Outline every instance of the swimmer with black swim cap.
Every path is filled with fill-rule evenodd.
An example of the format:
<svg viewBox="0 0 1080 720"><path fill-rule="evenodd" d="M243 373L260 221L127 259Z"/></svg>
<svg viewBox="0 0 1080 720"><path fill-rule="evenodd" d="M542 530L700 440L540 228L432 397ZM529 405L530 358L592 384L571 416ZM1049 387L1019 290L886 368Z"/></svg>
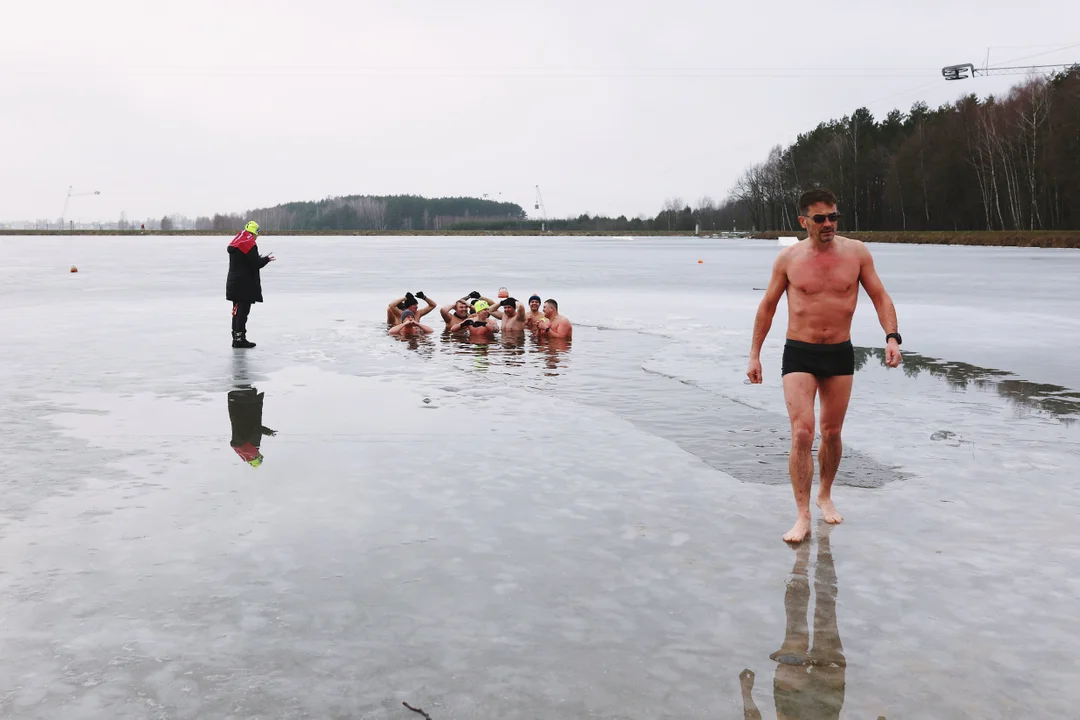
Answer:
<svg viewBox="0 0 1080 720"><path fill-rule="evenodd" d="M401 324L402 314L405 310L409 310L413 312L417 319L421 318L436 308L437 304L425 295L424 291L418 291L415 295L411 292L407 292L405 296L397 299L388 304L387 309L387 323L391 325ZM423 300L427 303L427 307L419 310L417 299Z"/></svg>
<svg viewBox="0 0 1080 720"><path fill-rule="evenodd" d="M544 314L541 308L542 302L539 294L533 294L528 301L528 309L526 313L526 327L531 330L536 330L538 325L544 318Z"/></svg>
<svg viewBox="0 0 1080 720"><path fill-rule="evenodd" d="M416 315L412 310L403 310L401 316L401 322L388 330L388 335L400 336L404 337L432 333L434 329L419 322Z"/></svg>
<svg viewBox="0 0 1080 720"><path fill-rule="evenodd" d="M507 297L498 304L501 309L502 318L502 324L501 328L504 336L508 333L523 333L526 328L526 306L515 298L511 297L507 293Z"/></svg>
<svg viewBox="0 0 1080 720"><path fill-rule="evenodd" d="M786 293L788 306L788 326L781 370L792 435L789 470L797 507L797 522L783 537L786 542L801 543L810 533L810 495L814 471L812 447L815 436L815 396L820 393L820 418L821 440L819 452L820 482L817 503L826 522L836 524L843 520L830 495L842 454L841 432L851 394L854 370L854 352L850 340L851 321L858 301L860 283L872 301L885 334L886 366L896 368L902 360L895 308L876 271L871 253L862 242L837 235L838 214L836 197L826 189L804 192L799 201L801 227L806 229L809 237L780 251L774 263L768 287L756 313L747 375L753 385L762 383L761 348L769 330L780 298Z"/></svg>

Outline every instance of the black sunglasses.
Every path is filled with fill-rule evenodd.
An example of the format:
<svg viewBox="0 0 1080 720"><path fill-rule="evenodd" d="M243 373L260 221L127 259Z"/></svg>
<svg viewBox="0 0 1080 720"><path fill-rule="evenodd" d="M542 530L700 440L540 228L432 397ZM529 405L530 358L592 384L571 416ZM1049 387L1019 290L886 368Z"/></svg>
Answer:
<svg viewBox="0 0 1080 720"><path fill-rule="evenodd" d="M841 216L838 212L826 214L817 214L807 217L817 224L821 224L827 219L835 224Z"/></svg>

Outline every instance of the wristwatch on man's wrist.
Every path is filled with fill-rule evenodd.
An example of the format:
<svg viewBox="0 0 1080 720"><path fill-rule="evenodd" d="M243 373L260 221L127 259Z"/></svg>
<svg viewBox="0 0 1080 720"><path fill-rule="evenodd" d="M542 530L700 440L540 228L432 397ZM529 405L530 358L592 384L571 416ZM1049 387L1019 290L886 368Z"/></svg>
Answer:
<svg viewBox="0 0 1080 720"><path fill-rule="evenodd" d="M886 336L886 344L888 343L889 339L894 338L896 339L898 345L902 345L902 336L897 332L892 333L888 333Z"/></svg>

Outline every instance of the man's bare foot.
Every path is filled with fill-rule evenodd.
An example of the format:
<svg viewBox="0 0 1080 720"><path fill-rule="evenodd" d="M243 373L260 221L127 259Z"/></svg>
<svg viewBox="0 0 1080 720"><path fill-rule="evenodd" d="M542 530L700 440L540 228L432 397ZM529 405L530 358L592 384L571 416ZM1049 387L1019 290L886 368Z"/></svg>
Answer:
<svg viewBox="0 0 1080 720"><path fill-rule="evenodd" d="M791 543L799 543L805 540L810 532L810 517L800 517L792 529L783 536L784 541Z"/></svg>
<svg viewBox="0 0 1080 720"><path fill-rule="evenodd" d="M742 692L749 694L753 690L755 677L755 673L748 669L744 669L739 676L740 684Z"/></svg>
<svg viewBox="0 0 1080 720"><path fill-rule="evenodd" d="M830 497L818 497L817 504L822 513L822 517L827 523L834 524L838 524L843 522L843 517L836 508Z"/></svg>

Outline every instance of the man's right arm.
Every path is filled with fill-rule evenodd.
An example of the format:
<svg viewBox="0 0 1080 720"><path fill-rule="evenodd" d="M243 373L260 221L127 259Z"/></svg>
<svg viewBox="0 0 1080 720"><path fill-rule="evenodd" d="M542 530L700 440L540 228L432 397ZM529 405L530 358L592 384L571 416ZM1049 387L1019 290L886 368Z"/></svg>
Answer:
<svg viewBox="0 0 1080 720"><path fill-rule="evenodd" d="M755 318L751 351L750 356L753 361L759 359L762 345L771 327L776 308L788 285L787 270L789 253L785 249L778 256L774 262L771 277L764 296L758 307Z"/></svg>

